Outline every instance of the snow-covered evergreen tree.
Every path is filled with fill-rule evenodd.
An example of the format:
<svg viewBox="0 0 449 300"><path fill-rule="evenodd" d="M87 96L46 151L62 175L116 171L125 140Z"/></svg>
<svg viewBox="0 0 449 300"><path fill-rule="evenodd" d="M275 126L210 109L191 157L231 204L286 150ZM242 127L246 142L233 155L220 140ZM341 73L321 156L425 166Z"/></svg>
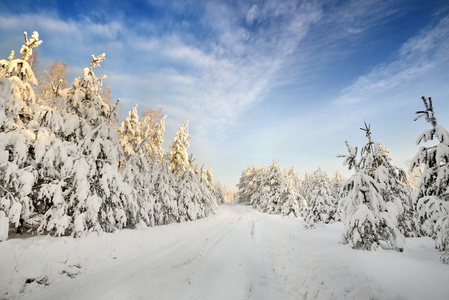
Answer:
<svg viewBox="0 0 449 300"><path fill-rule="evenodd" d="M311 200L311 196L313 180L313 174L311 173L305 173L304 178L300 183L299 188L299 192L302 197L303 202L300 206L300 216L304 218L305 218L308 213Z"/></svg>
<svg viewBox="0 0 449 300"><path fill-rule="evenodd" d="M142 135L140 126L139 117L137 111L137 105L135 105L128 114L124 121L120 125L118 131L120 143L123 149L124 154L127 161L131 156L133 156L135 152L137 147L142 143Z"/></svg>
<svg viewBox="0 0 449 300"><path fill-rule="evenodd" d="M73 138L79 147L76 159L74 160L72 172L68 182L69 196L67 213L74 219L72 235L79 236L94 231L110 231L130 225L127 216L130 206L131 193L130 188L124 181L118 169L118 162L123 156L117 134L111 121L115 119L115 110L111 110L109 106L101 98L102 77L97 78L92 70L105 58L103 54L93 58L90 68L85 68L82 77L76 78L70 87L65 91L68 99L69 107L79 118L79 126L76 130Z"/></svg>
<svg viewBox="0 0 449 300"><path fill-rule="evenodd" d="M182 174L179 178L178 189L178 202L179 220L180 222L189 221L193 221L197 219L205 216L204 211L201 207L202 201L201 191L197 177L193 171L194 170L189 169Z"/></svg>
<svg viewBox="0 0 449 300"><path fill-rule="evenodd" d="M343 243L349 243L354 249L375 250L378 246L381 240L385 241L392 247L399 251L403 251L405 240L398 228L398 216L403 210L402 204L396 193L388 190L392 183L397 184L397 180L391 172L397 170L389 162L388 158L381 150L378 144L372 141L370 127L365 122L365 128L360 128L365 131L369 142L362 149L359 162L357 159L357 147L353 148L346 142L349 154L338 156L345 158L344 165L347 165L350 170L355 168L355 174L344 182L342 190L342 198L339 203L343 215L342 217L345 224L345 228L343 236Z"/></svg>
<svg viewBox="0 0 449 300"><path fill-rule="evenodd" d="M171 145L166 155L170 163L172 172L177 176L181 175L185 171L189 170L189 158L187 150L189 146L188 140L190 137L188 133L188 120L182 124L177 133L172 144Z"/></svg>
<svg viewBox="0 0 449 300"><path fill-rule="evenodd" d="M217 200L214 189L214 186L212 182L212 173L209 167L209 172L203 170L203 165L198 170L195 175L197 176L198 180L199 187L201 192L201 206L204 211L205 216L211 215L215 211L217 207Z"/></svg>
<svg viewBox="0 0 449 300"><path fill-rule="evenodd" d="M246 169L243 170L238 184L237 183L238 190L235 196L234 202L242 204L250 204L250 199L252 195L255 191L254 187L255 179L256 175L257 177L257 168L253 165L248 165Z"/></svg>
<svg viewBox="0 0 449 300"><path fill-rule="evenodd" d="M260 203L262 200L261 196L263 193L262 189L265 184L266 183L269 170L265 163L263 163L261 167L257 168L255 175L251 181L250 184L249 188L252 192L249 201L249 205L251 205L256 208L256 207L260 205Z"/></svg>
<svg viewBox="0 0 449 300"><path fill-rule="evenodd" d="M76 134L76 130L80 125L80 118L76 113L70 110L64 91L58 87L45 94L45 98L34 116L34 122L39 123L37 134L37 138L33 146L34 152L34 162L37 172L37 179L33 188L35 194L33 198L35 203L35 210L34 221L36 221L37 233L48 233L56 235L61 235L66 234L72 223L70 216L66 215L67 209L67 202L69 191L67 184L68 179L71 175L74 160L78 152L78 145L75 138Z"/></svg>
<svg viewBox="0 0 449 300"><path fill-rule="evenodd" d="M419 225L417 219L417 215L415 207L412 203L411 194L411 189L408 183L407 176L405 171L396 167L393 163L393 160L390 156L390 152L388 148L380 142L377 145L379 152L378 164L384 168L378 168L376 171L377 180L380 185L382 195L387 202L392 202L396 203L397 211L398 228L405 237L414 237L419 236Z"/></svg>
<svg viewBox="0 0 449 300"><path fill-rule="evenodd" d="M336 200L338 202L340 195L341 188L343 183L345 179L341 172L338 169L332 178L331 177L332 195Z"/></svg>
<svg viewBox="0 0 449 300"><path fill-rule="evenodd" d="M34 210L32 195L32 188L36 178L35 169L32 163L32 152L31 146L36 138L37 123L32 121L36 107L36 98L33 89L37 82L31 67L27 61L32 53L32 49L41 44L38 33L34 31L29 40L25 31L25 42L20 51L22 59L15 58L13 50L7 60L0 59L0 179L0 209L8 220L4 219L1 226L4 227L6 223L10 223L17 227L22 222L28 219ZM8 230L0 227L0 231Z"/></svg>
<svg viewBox="0 0 449 300"><path fill-rule="evenodd" d="M284 170L283 178L280 189L281 194L280 205L280 213L285 216L289 216L298 217L300 216L300 209L301 205L304 201L301 196L298 192L296 188L297 175L293 168L285 172Z"/></svg>
<svg viewBox="0 0 449 300"><path fill-rule="evenodd" d="M242 173L238 186L238 190L234 197L234 201L243 204L251 205L259 211L274 214L288 215L298 217L300 212L300 208L305 201L298 191L299 179L294 169L295 168L287 169L282 172L278 161L273 161L273 163L268 169L264 163L260 168L253 165L248 166Z"/></svg>
<svg viewBox="0 0 449 300"><path fill-rule="evenodd" d="M155 226L154 215L154 195L153 197L154 186L152 179L154 175L155 168L150 168L149 164L146 158L138 154L134 154L131 158L127 160L126 165L122 173L123 179L131 188L131 197L128 212L128 219L131 224L143 227L143 225L148 226ZM151 166L154 166L155 162L153 162Z"/></svg>
<svg viewBox="0 0 449 300"><path fill-rule="evenodd" d="M272 165L268 168L266 175L262 177L260 182L259 187L260 192L259 201L253 202L253 207L258 210L262 212L266 212L272 214L279 214L280 212L281 191L280 187L282 182L282 172L278 161L273 161Z"/></svg>
<svg viewBox="0 0 449 300"><path fill-rule="evenodd" d="M179 221L179 212L177 200L176 184L176 180L170 170L169 163L167 160L163 160L160 164L161 168L157 175L155 179L154 186L154 197L157 208L157 212L155 213L156 223L157 225L161 225L173 223ZM156 156L154 159L157 160Z"/></svg>
<svg viewBox="0 0 449 300"><path fill-rule="evenodd" d="M146 144L145 142L145 146L147 150L148 155L151 157L155 157L160 161L162 161L164 155L164 151L162 147L164 139L165 125L166 115L163 115L158 121L153 129L145 131L150 133L150 138ZM146 120L141 121L144 123L145 121Z"/></svg>
<svg viewBox="0 0 449 300"><path fill-rule="evenodd" d="M212 197L212 201L217 205L225 203L224 202L224 196L220 187L218 187L217 183L214 183L213 178L213 176L211 166L207 166L209 167L204 172L202 168L200 170L203 175L202 176L204 180L203 181L207 189L210 193Z"/></svg>
<svg viewBox="0 0 449 300"><path fill-rule="evenodd" d="M418 111L415 120L423 116L432 126L432 128L423 132L418 138L416 142L418 145L422 142L427 142L436 139L437 144L427 147L421 147L419 151L413 159L412 169L422 165L424 166L415 199L423 232L436 240L436 247L443 253L441 259L445 263L449 263L449 132L442 125L438 124L434 112L431 97L427 98L423 96L422 99L426 109L425 111Z"/></svg>
<svg viewBox="0 0 449 300"><path fill-rule="evenodd" d="M306 227L313 228L316 224L321 222L326 224L337 220L337 204L336 200L333 196L333 192L330 178L328 176L325 172L319 169L312 174L310 200L309 205L305 217Z"/></svg>

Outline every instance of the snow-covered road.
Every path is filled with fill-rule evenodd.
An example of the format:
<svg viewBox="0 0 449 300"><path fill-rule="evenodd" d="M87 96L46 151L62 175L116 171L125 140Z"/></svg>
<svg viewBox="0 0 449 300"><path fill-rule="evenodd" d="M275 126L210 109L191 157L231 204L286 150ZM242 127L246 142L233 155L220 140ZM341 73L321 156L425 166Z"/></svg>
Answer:
<svg viewBox="0 0 449 300"><path fill-rule="evenodd" d="M314 230L305 230L299 220L259 213L246 206L221 206L213 217L193 222L117 233L79 239L63 238L65 242L59 239L36 237L48 247L34 246L43 251L47 248L47 257L42 253L42 260L58 260L52 252L59 248L65 255L59 255L59 261L64 261L63 265L77 265L82 271L72 279L68 278L69 271L52 272L58 276L48 274L48 286L44 288L34 283L34 288L26 286L22 291L24 298L35 299L375 299L418 298L429 295L432 299L445 298L449 291L444 278L448 278L448 267L436 261L438 255L427 242L420 243L407 254L384 250L374 252L356 251L337 243L341 224L320 227ZM375 266L381 264L380 268L389 268L401 255L405 255L399 263L413 262L415 256L425 259L421 274L409 274L408 269L402 272L412 280L396 279L401 273L397 270L386 271L386 282L381 281L383 277ZM418 294L406 286L407 282L413 285L415 281L421 283L420 291L428 284L433 292ZM10 241L30 252L31 246L22 245L28 241ZM429 284L414 276L434 276ZM444 277L438 282L439 275Z"/></svg>

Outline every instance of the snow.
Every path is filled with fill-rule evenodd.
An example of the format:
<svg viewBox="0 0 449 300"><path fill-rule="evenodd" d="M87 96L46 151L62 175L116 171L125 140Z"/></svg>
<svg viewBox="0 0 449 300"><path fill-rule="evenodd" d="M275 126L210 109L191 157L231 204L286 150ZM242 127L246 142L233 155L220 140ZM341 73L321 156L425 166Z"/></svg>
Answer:
<svg viewBox="0 0 449 300"><path fill-rule="evenodd" d="M133 230L123 230L113 233L91 234L82 238L38 236L27 238L12 238L0 243L0 298L49 299L282 299L446 299L449 294L449 266L441 263L433 240L429 238L408 238L403 253L380 248L376 251L353 250L350 246L337 243L344 230L342 223L320 224L313 230L304 229L304 220L260 213L247 206L219 206L216 215L195 221Z"/></svg>
<svg viewBox="0 0 449 300"><path fill-rule="evenodd" d="M8 236L9 226L9 219L5 216L5 212L1 211L0 212L0 241L5 240L6 240Z"/></svg>

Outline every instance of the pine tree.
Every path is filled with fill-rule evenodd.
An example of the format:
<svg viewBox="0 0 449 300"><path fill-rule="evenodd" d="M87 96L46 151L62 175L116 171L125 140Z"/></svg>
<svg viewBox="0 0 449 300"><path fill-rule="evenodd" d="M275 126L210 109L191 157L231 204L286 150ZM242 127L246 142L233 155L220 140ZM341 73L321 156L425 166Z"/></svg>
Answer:
<svg viewBox="0 0 449 300"><path fill-rule="evenodd" d="M213 181L213 176L211 166L207 166L209 167L204 172L202 166L199 170L199 176L200 176L202 180L201 181L204 186L206 190L206 193L210 193L211 197L210 201L215 207L219 204L223 204L224 202L224 196L220 188Z"/></svg>
<svg viewBox="0 0 449 300"><path fill-rule="evenodd" d="M176 180L170 170L168 161L165 160L160 164L161 168L155 179L154 186L154 195L156 203L158 203L159 215L155 217L157 221L157 225L161 225L173 223L179 221L179 215L177 199L176 186Z"/></svg>
<svg viewBox="0 0 449 300"><path fill-rule="evenodd" d="M144 145L146 153L151 160L155 156L161 163L163 159L164 151L162 146L164 139L165 125L165 121L167 116L162 114L160 108L154 111L150 109L144 112L141 121L140 125L141 129L142 139L147 139Z"/></svg>
<svg viewBox="0 0 449 300"><path fill-rule="evenodd" d="M203 212L201 208L201 193L198 181L193 171L189 169L182 174L179 178L178 189L178 200L179 220L180 222L189 221L193 221L199 218L204 217Z"/></svg>
<svg viewBox="0 0 449 300"><path fill-rule="evenodd" d="M15 58L13 50L7 60L1 59L0 66L0 163L0 209L8 220L3 219L0 231L7 230L4 224L9 222L16 227L28 219L33 212L32 188L36 178L35 170L32 163L32 144L36 138L37 123L32 121L36 107L36 97L32 88L38 84L31 67L28 62L34 48L41 44L38 33L34 31L29 40L26 32L24 32L25 42L20 51L22 59Z"/></svg>
<svg viewBox="0 0 449 300"><path fill-rule="evenodd" d="M165 125L166 115L163 115L158 121L155 125L154 129L151 132L151 137L149 141L145 144L147 149L147 152L150 157L155 157L160 161L162 161L164 155L164 151L162 147L164 139Z"/></svg>
<svg viewBox="0 0 449 300"><path fill-rule="evenodd" d="M389 181L394 175L389 172L395 170L377 143L374 142L371 138L370 126L365 124L365 128L360 128L365 131L368 142L362 149L360 155L360 160L357 162L357 147L353 148L346 142L349 154L339 156L345 158L344 165L348 165L349 170L355 168L355 174L344 182L342 192L342 198L339 203L343 216L345 227L343 238L343 243L349 243L354 249L375 250L378 246L381 240L386 241L391 246L399 251L403 251L405 240L398 228L398 216L403 210L401 203L392 192L388 190Z"/></svg>
<svg viewBox="0 0 449 300"><path fill-rule="evenodd" d="M153 173L155 168L150 168L149 164L146 158L138 154L134 154L127 162L122 174L124 182L128 184L131 188L130 203L128 211L128 218L130 223L139 226L155 226L154 217L154 200L153 196L154 186L152 179L154 175ZM151 164L154 166L155 162Z"/></svg>
<svg viewBox="0 0 449 300"><path fill-rule="evenodd" d="M256 208L261 205L263 192L262 190L267 178L269 170L264 162L261 167L257 168L256 174L255 175L250 183L250 189L254 192L252 192L249 200L249 204Z"/></svg>
<svg viewBox="0 0 449 300"><path fill-rule="evenodd" d="M304 180L301 181L299 185L299 192L302 197L302 201L303 201L302 205L300 205L300 216L304 218L305 218L309 211L309 207L311 202L311 195L312 189L313 175L310 173L306 173L304 176Z"/></svg>
<svg viewBox="0 0 449 300"><path fill-rule="evenodd" d="M434 112L431 97L427 98L423 96L422 99L426 109L425 111L418 111L415 121L424 115L427 122L431 124L432 128L423 132L418 138L416 142L418 146L422 142L427 142L436 139L438 144L427 147L421 147L419 151L413 159L412 170L420 165L424 166L416 195L415 201L424 233L436 240L436 247L443 253L441 259L444 263L449 264L449 132L442 125L438 124Z"/></svg>
<svg viewBox="0 0 449 300"><path fill-rule="evenodd" d="M284 170L283 178L280 189L281 194L280 207L280 213L285 216L292 216L298 218L300 215L300 208L303 201L302 196L300 195L295 187L296 185L296 181L298 180L297 175L293 168L285 172Z"/></svg>
<svg viewBox="0 0 449 300"><path fill-rule="evenodd" d="M280 166L278 161L273 161L273 162L264 178L259 187L260 191L260 199L259 203L254 203L254 208L255 208L262 212L266 212L272 214L280 214L281 210L281 185L283 180L281 171Z"/></svg>
<svg viewBox="0 0 449 300"><path fill-rule="evenodd" d="M337 201L338 202L340 196L340 192L342 187L342 183L343 183L345 179L341 172L338 169L332 178L331 177L332 195Z"/></svg>
<svg viewBox="0 0 449 300"><path fill-rule="evenodd" d="M203 172L203 165L196 170L198 171L194 173L197 177L200 191L201 191L201 206L204 216L210 215L214 213L217 207L217 202L215 194L213 189L214 187L212 183L208 181L207 172ZM210 171L209 175L212 176ZM211 177L208 179L212 180Z"/></svg>
<svg viewBox="0 0 449 300"><path fill-rule="evenodd" d="M67 184L71 176L74 162L79 150L77 135L77 130L80 126L80 117L71 108L66 93L67 89L63 89L66 85L65 78L67 74L66 65L57 61L52 65L51 76L46 72L47 79L44 83L45 88L41 87L38 102L41 103L34 117L34 122L39 123L36 141L33 145L34 153L34 162L37 172L37 179L33 187L34 194L33 198L35 210L35 217L38 221L36 225L36 232L40 234L49 233L57 236L68 234L73 226L72 218L67 214L70 189Z"/></svg>
<svg viewBox="0 0 449 300"><path fill-rule="evenodd" d="M167 157L170 163L172 172L177 176L181 175L181 174L189 169L189 163L187 149L189 146L188 140L190 137L188 133L188 120L182 124L177 133L172 144L171 145L167 154Z"/></svg>
<svg viewBox="0 0 449 300"><path fill-rule="evenodd" d="M319 169L312 174L312 180L311 185L312 187L310 195L310 201L307 212L305 216L306 226L308 228L313 228L318 223L323 223L327 224L331 222L336 221L337 217L337 206L336 199L332 195L332 190L331 181L327 174L320 169Z"/></svg>
<svg viewBox="0 0 449 300"><path fill-rule="evenodd" d="M103 77L97 78L92 69L98 66L100 62L104 60L104 54L92 57L91 67L84 69L83 76L76 78L66 92L70 110L77 114L80 121L75 133L74 139L79 148L68 183L69 197L67 213L73 218L73 235L80 236L90 232L113 231L118 228L130 226L127 216L130 208L130 188L124 181L118 169L118 161L122 160L122 152L116 131L111 123L115 118L116 111L111 109L101 98L101 86Z"/></svg>
<svg viewBox="0 0 449 300"><path fill-rule="evenodd" d="M250 203L250 199L253 194L255 190L253 186L253 182L255 182L255 178L257 174L257 168L253 165L249 165L244 171L243 169L238 185L237 183L238 190L235 196L234 202L248 205L252 203Z"/></svg>
<svg viewBox="0 0 449 300"><path fill-rule="evenodd" d="M135 151L142 142L142 135L140 126L139 117L137 111L137 105L135 105L128 114L128 116L120 125L118 132L121 146L122 146L126 161L127 160L136 153ZM142 155L142 150L137 152Z"/></svg>

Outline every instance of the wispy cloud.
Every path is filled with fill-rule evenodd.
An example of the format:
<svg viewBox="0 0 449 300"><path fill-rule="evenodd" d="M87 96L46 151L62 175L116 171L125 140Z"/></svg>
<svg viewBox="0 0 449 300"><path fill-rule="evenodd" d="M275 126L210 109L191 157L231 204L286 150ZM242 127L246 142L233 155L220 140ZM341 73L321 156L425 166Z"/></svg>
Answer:
<svg viewBox="0 0 449 300"><path fill-rule="evenodd" d="M89 55L106 51L106 59L100 72L108 75L117 94L122 97L125 108L131 108L136 101L144 108L162 104L165 112L175 118L178 123L187 116L192 117L191 128L211 138L261 99L273 86L277 74L288 56L306 35L310 26L321 18L321 8L315 5L287 2L266 1L251 5L244 3L238 6L230 6L225 2L207 2L202 8L202 14L198 14L199 19L194 21L201 32L193 35L187 19L183 24L170 25L170 31L159 31L157 35L148 36L134 31L135 28L148 28L150 33L155 25L146 20L133 20L133 25L125 24L123 19L99 23L88 16L64 20L52 11L36 14L29 13L0 17L0 25L4 31L26 27L40 31L44 44L40 49L41 57L46 63L53 59L60 58L67 61L70 68L79 69L88 63ZM174 20L163 20L170 24Z"/></svg>
<svg viewBox="0 0 449 300"><path fill-rule="evenodd" d="M407 1L354 0L346 1L281 1L275 0L253 1L172 1L148 0L139 3L139 8L134 2L120 1L102 11L103 2L94 3L86 9L77 1L70 4L77 14L58 11L48 5L26 10L18 9L0 15L1 56L6 58L12 45L18 51L23 41L22 31L38 30L44 43L39 50L42 67L56 58L67 61L72 77L81 75L82 68L88 65L91 54L106 53L106 61L96 70L97 75L106 74L116 96L121 98L125 112L137 103L140 109L163 107L164 113L168 114L166 140L172 138L182 121L189 119L192 138L191 152L203 157L220 149L220 153L236 159L238 153L257 153L258 157L270 160L273 152L278 157L301 157L299 164L307 164L306 156L298 149L303 149L306 140L309 148L322 149L322 139L329 142L325 148L337 149L334 140L343 147L335 152L344 151L343 132L366 117L374 117L382 109L380 104L401 106L408 93L416 94L423 85L437 85L447 77L442 71L447 64L449 22L445 12L434 16L440 21L416 34L401 46L395 43L395 52L389 49L375 57L363 56L367 43L378 45L376 38L388 33L390 23L398 20L409 11ZM346 64L354 54L363 66L356 71L346 69ZM425 77L431 72L441 72L443 78L436 83L435 76ZM318 152L308 155L318 161ZM284 108L272 112L277 105Z"/></svg>
<svg viewBox="0 0 449 300"><path fill-rule="evenodd" d="M388 64L384 64L377 66L367 74L359 77L353 84L343 90L341 95L335 102L342 105L355 104L361 102L369 102L383 92L390 91L409 82L423 75L423 73L433 68L447 63L449 60L447 53L449 53L449 15L439 21L436 25L434 24L410 39L399 49L395 60ZM377 99L377 105L382 99Z"/></svg>

